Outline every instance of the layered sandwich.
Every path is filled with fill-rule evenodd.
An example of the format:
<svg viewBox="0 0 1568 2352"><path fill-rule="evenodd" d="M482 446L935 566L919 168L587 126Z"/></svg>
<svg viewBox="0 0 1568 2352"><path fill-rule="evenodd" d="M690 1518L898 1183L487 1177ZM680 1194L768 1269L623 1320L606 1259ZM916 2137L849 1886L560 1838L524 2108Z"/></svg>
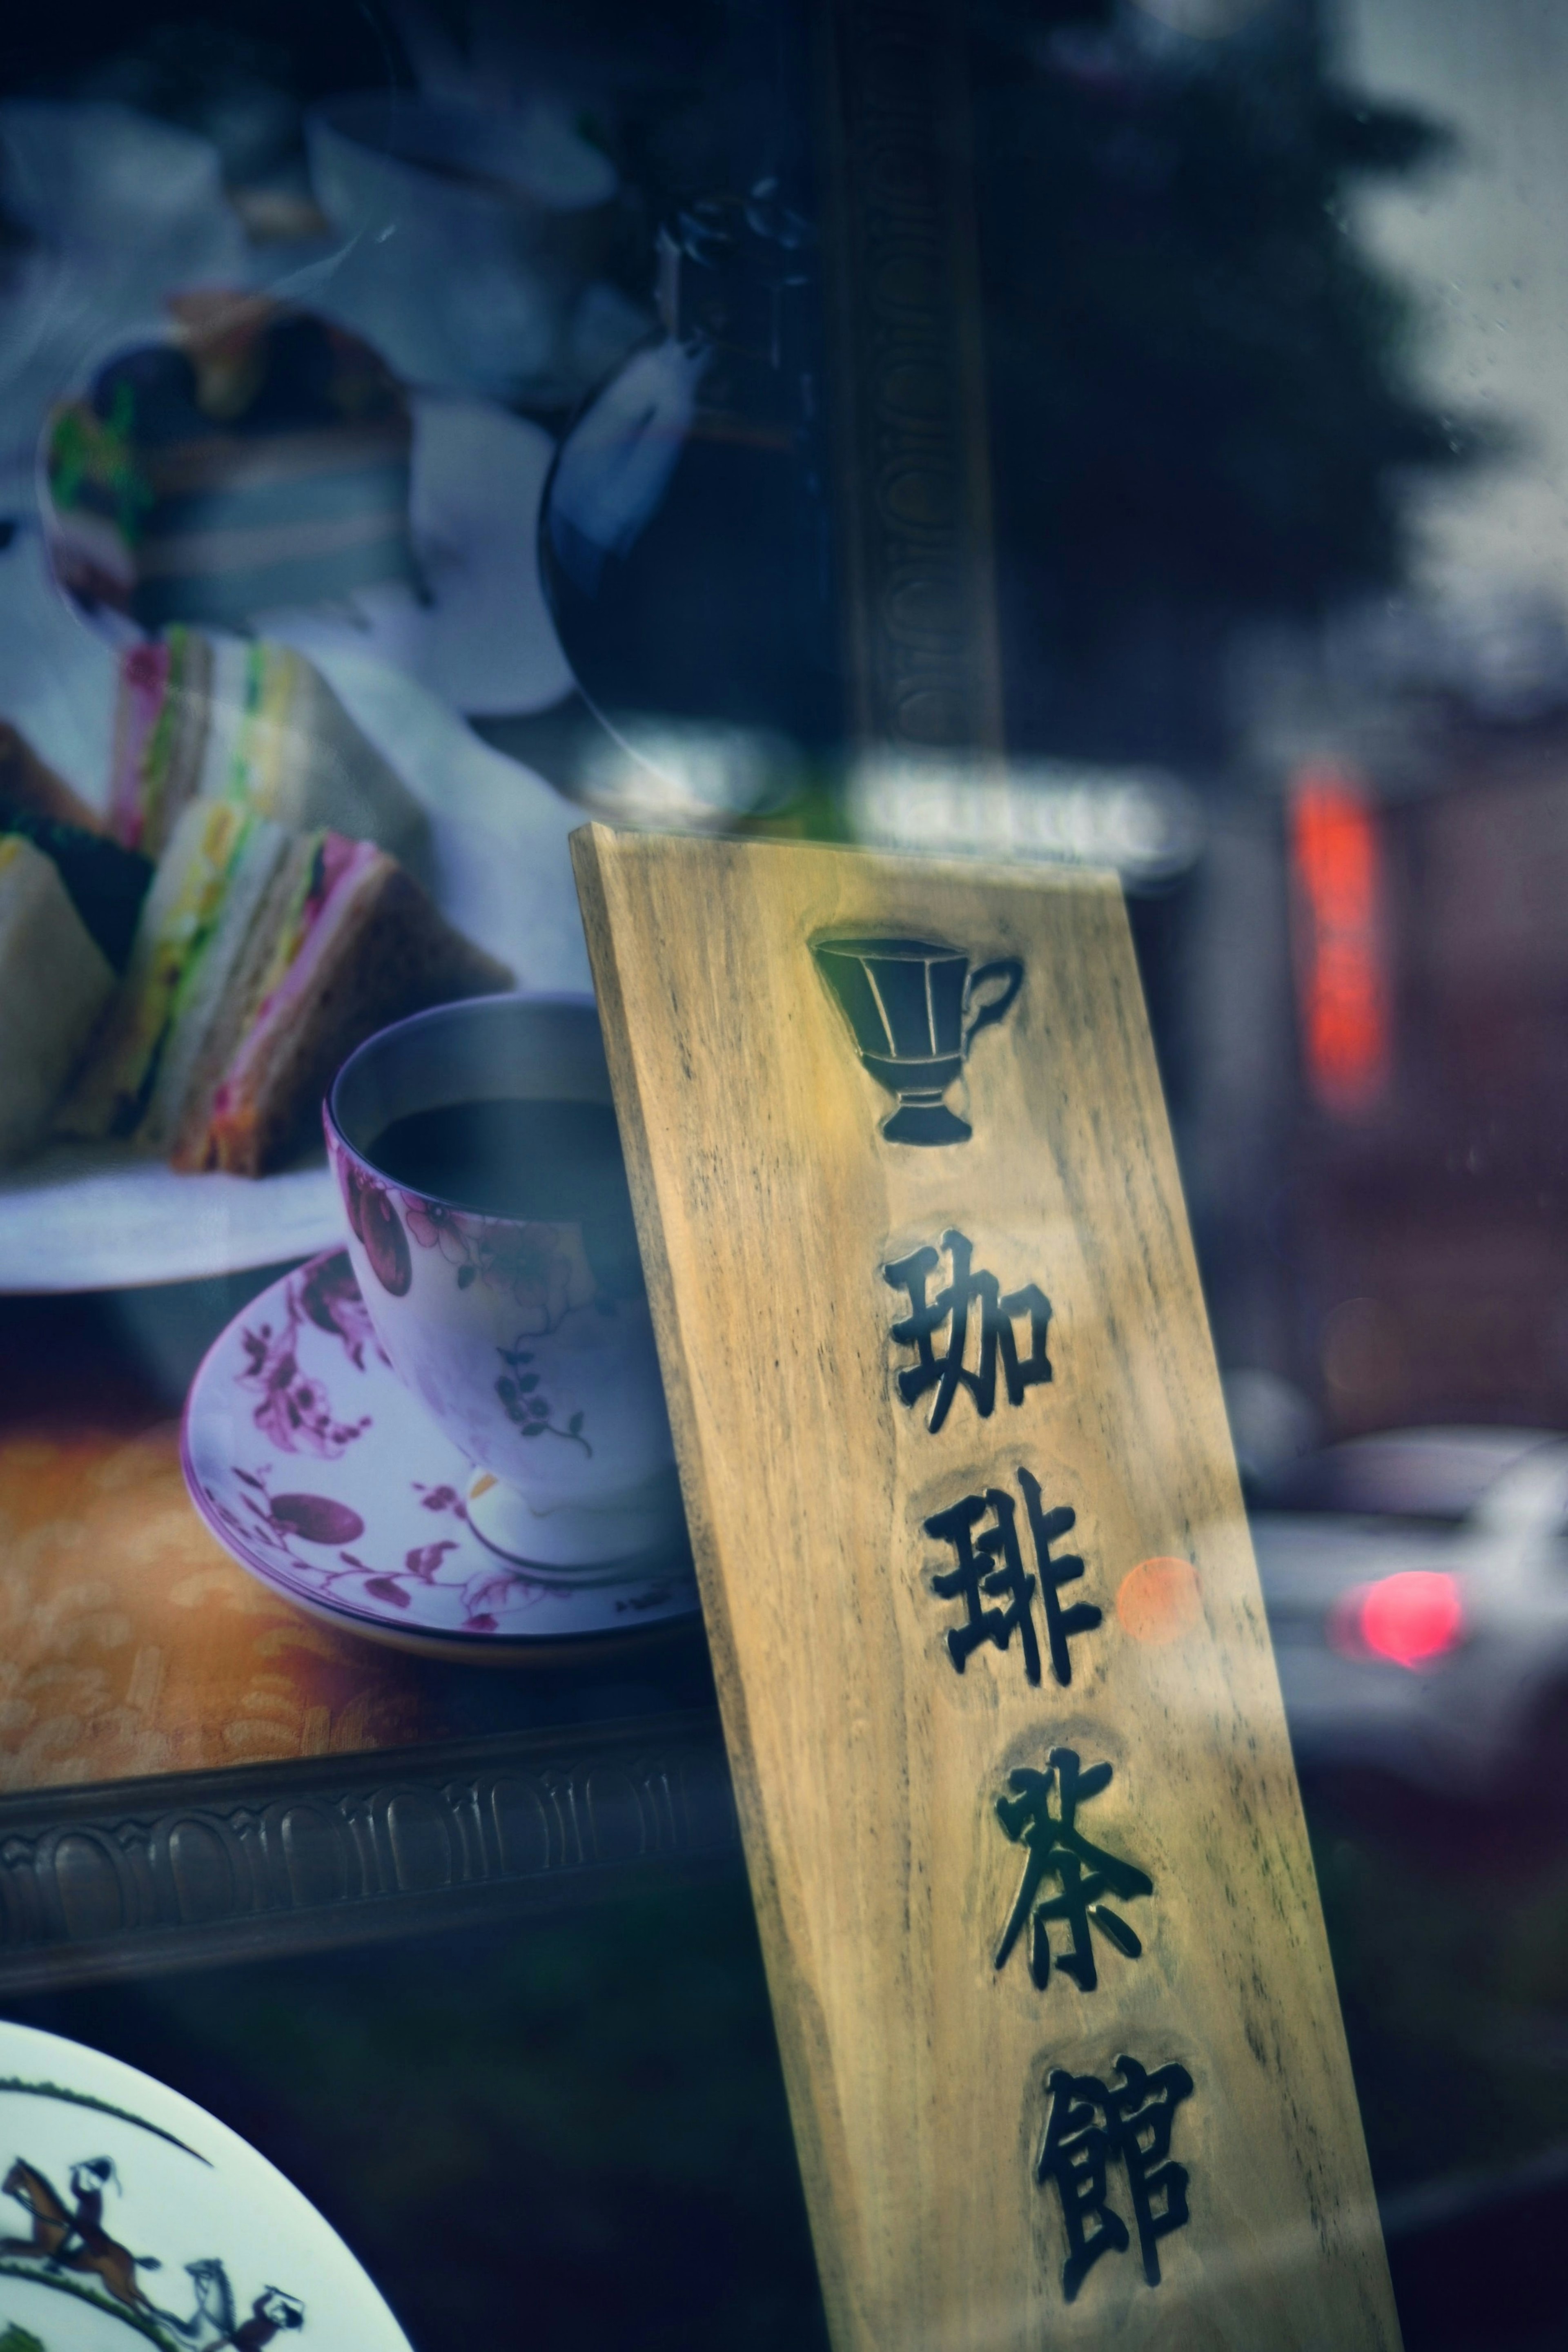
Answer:
<svg viewBox="0 0 1568 2352"><path fill-rule="evenodd" d="M56 1108L99 1025L126 963L153 871L151 862L69 817L90 813L40 761L16 730L0 725L0 1165L24 1158L46 1141Z"/></svg>
<svg viewBox="0 0 1568 2352"><path fill-rule="evenodd" d="M64 583L87 603L120 608L149 630L183 619L242 628L259 612L342 598L376 583L417 579L409 520L412 419L401 385L371 347L332 321L261 296L210 290L174 299L168 339L116 355L99 371L86 394L55 410L47 436L46 518L55 567Z"/></svg>
<svg viewBox="0 0 1568 2352"><path fill-rule="evenodd" d="M373 841L416 871L423 869L427 847L427 822L417 802L353 721L324 677L305 656L276 642L220 640L179 625L159 641L131 647L120 656L110 798L110 826L118 840L159 856L189 802L202 797L247 800L265 816L293 829L323 828Z"/></svg>
<svg viewBox="0 0 1568 2352"><path fill-rule="evenodd" d="M47 1135L56 1104L105 1010L115 985L114 969L86 927L53 860L21 833L0 834L0 1166L37 1150Z"/></svg>
<svg viewBox="0 0 1568 2352"><path fill-rule="evenodd" d="M321 827L293 834L243 800L194 798L178 817L139 921L123 983L59 1118L63 1131L85 1137L122 1137L186 1170L220 1169L255 1177L281 1165L315 1135L323 1093L345 1055L380 1026L435 1003L509 987L513 975L448 926L413 878L381 847Z"/></svg>

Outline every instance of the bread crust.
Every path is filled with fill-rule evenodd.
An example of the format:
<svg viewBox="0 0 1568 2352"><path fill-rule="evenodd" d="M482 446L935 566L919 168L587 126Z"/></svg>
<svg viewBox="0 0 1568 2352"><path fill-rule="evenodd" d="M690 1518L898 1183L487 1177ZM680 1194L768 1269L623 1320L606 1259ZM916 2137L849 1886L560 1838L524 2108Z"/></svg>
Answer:
<svg viewBox="0 0 1568 2352"><path fill-rule="evenodd" d="M411 877L390 858L381 858L366 873L335 919L312 983L288 1021L278 1021L246 1075L245 1097L211 1119L201 1160L185 1163L255 1177L283 1165L314 1137L327 1089L350 1052L382 1027L435 1004L510 988L514 974L449 926Z"/></svg>
<svg viewBox="0 0 1568 2352"><path fill-rule="evenodd" d="M0 853L0 1166L26 1157L44 1142L56 1104L113 992L114 975L76 912L52 863L28 841L12 837Z"/></svg>
<svg viewBox="0 0 1568 2352"><path fill-rule="evenodd" d="M109 830L103 817L47 765L18 729L8 721L0 720L0 818L8 806L46 820L64 824L89 833L103 835Z"/></svg>
<svg viewBox="0 0 1568 2352"><path fill-rule="evenodd" d="M274 945L301 879L301 866L308 866L315 855L316 842L298 838L281 859L252 921L240 960L209 1024L187 1086L169 1160L176 1171L199 1171L208 1164L207 1141L215 1093L259 1006Z"/></svg>

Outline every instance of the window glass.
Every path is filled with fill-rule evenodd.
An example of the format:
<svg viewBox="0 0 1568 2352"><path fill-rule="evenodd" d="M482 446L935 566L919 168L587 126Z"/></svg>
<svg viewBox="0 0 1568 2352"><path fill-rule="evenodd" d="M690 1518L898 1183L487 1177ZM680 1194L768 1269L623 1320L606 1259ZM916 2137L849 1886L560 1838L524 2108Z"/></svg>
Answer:
<svg viewBox="0 0 1568 2352"><path fill-rule="evenodd" d="M1124 892L1251 1532L1399 2313L1408 2352L1515 2352L1557 2341L1567 2176L1568 1788L1568 1280L1562 1244L1568 1121L1568 19L1520 0L385 0L135 2L113 16L17 18L0 52L0 2016L139 2068L238 2131L314 2200L416 2342L825 2343L827 2336L567 842L590 819L709 841L814 841L1040 875L1109 867ZM460 1396L390 1332L439 1279L445 1323L503 1309ZM220 2285L179 2256L141 2332L219 2343ZM83 2248L118 2194L84 2138L48 2259ZM39 2341L5 2284L56 2290L0 2227L0 2352ZM454 1084L488 1110L524 1069L527 1118L439 1129ZM310 2330L280 2276L255 2326ZM5 2179L6 2229L40 2208Z"/></svg>

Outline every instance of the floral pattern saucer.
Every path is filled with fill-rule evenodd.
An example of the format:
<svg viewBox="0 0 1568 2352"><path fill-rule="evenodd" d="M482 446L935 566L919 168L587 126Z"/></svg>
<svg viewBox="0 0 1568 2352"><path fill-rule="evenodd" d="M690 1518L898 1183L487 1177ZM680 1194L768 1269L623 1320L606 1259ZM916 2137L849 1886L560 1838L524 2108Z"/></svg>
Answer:
<svg viewBox="0 0 1568 2352"><path fill-rule="evenodd" d="M319 1255L258 1295L217 1339L198 1370L186 1403L182 1452L186 1482L197 1511L234 1558L270 1587L337 1624L423 1653L494 1659L538 1656L541 1644L647 1627L695 1614L699 1604L689 1557L682 1553L656 1573L523 1570L487 1548L473 1527L467 1502L483 1482L394 1375L378 1344L345 1252Z"/></svg>

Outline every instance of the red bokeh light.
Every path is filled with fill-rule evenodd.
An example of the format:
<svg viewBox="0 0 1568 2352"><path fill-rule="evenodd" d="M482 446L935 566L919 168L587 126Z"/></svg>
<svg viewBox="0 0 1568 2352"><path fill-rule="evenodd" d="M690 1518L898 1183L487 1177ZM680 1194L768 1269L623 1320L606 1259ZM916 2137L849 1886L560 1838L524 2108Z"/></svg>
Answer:
<svg viewBox="0 0 1568 2352"><path fill-rule="evenodd" d="M1298 976L1305 1061L1312 1089L1325 1108L1344 1114L1365 1108L1381 1093L1387 1081L1390 1055L1383 856L1374 804L1354 780L1335 769L1307 769L1295 782L1291 798L1290 825Z"/></svg>
<svg viewBox="0 0 1568 2352"><path fill-rule="evenodd" d="M1442 1572L1412 1570L1396 1573L1345 1594L1334 1609L1330 1624L1330 1643L1344 1655L1381 1657L1414 1671L1453 1651L1464 1638L1463 1609L1456 1579Z"/></svg>

